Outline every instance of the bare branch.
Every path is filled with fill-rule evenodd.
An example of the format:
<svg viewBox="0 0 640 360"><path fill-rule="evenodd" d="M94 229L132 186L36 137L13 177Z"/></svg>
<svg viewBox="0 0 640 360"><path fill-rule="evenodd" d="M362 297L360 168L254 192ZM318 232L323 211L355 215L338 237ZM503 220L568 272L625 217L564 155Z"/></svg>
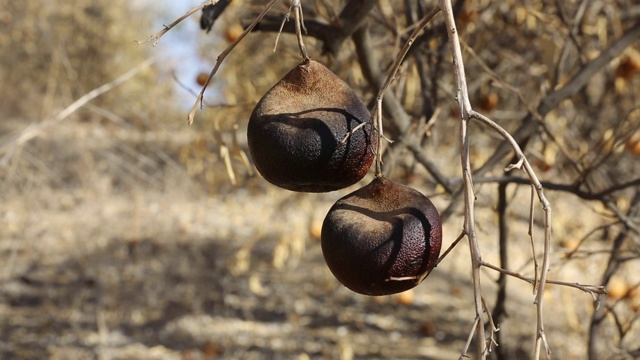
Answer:
<svg viewBox="0 0 640 360"><path fill-rule="evenodd" d="M543 117L558 105L562 101L574 95L583 88L587 83L596 73L600 71L616 57L620 55L626 48L640 39L640 21L626 31L624 35L615 41L607 48L601 52L599 56L588 63L577 72L575 76L562 87L552 92L542 99L535 111L542 117ZM517 130L513 132L513 137L518 143L534 134L537 128L537 122L534 121L531 113L523 119L522 124ZM505 141L500 144L494 153L475 173L482 174L496 166L509 151L509 144Z"/></svg>
<svg viewBox="0 0 640 360"><path fill-rule="evenodd" d="M71 115L90 101L106 93L123 84L132 78L141 71L149 66L157 60L158 58L152 57L131 69L110 82L102 85L90 91L79 98L64 109L54 116L46 119L39 123L30 125L15 138L3 144L0 148L0 154L5 154L0 161L0 166L5 165L16 148L22 145L40 134L46 129L59 123Z"/></svg>
<svg viewBox="0 0 640 360"><path fill-rule="evenodd" d="M579 185L573 184L563 184L546 181L541 181L540 183L545 190L567 192L573 194L582 199L587 200L605 200L607 196L611 195L616 192L639 186L640 186L640 178L636 178L612 186L600 192L591 192L582 190ZM489 176L485 177L478 177L474 178L474 183L493 183L506 184L510 183L521 184L530 184L530 179L523 178L515 176ZM462 179L453 179L449 181L452 185L456 185L462 181Z"/></svg>
<svg viewBox="0 0 640 360"><path fill-rule="evenodd" d="M378 1L376 0L349 0L345 5L339 15L339 23L338 32L324 44L323 51L333 54L337 54L343 42L353 34L357 30L364 25L367 17L373 9Z"/></svg>
<svg viewBox="0 0 640 360"><path fill-rule="evenodd" d="M436 266L446 257L465 236L466 235L463 231L452 243L446 251L441 255L436 263L435 267Z"/></svg>
<svg viewBox="0 0 640 360"><path fill-rule="evenodd" d="M192 124L198 107L202 108L203 104L204 93L214 75L216 74L220 66L228 54L243 40L246 35L250 33L255 26L259 23L262 18L279 0L270 0L265 6L265 8L243 32L240 36L229 45L225 50L220 53L216 59L216 63L211 71L196 100L188 116L188 125Z"/></svg>
<svg viewBox="0 0 640 360"><path fill-rule="evenodd" d="M306 31L304 27L304 23L302 11L302 7L299 0L294 0L293 5L295 16L295 24L297 40L300 50L301 55L304 61L308 61L309 57L303 39L302 32L303 28Z"/></svg>
<svg viewBox="0 0 640 360"><path fill-rule="evenodd" d="M467 354L469 350L472 341L475 335L475 332L483 325L480 317L476 316L476 317L473 324L472 329L469 333L467 340L459 358L459 360L465 359L466 358L470 358Z"/></svg>
<svg viewBox="0 0 640 360"><path fill-rule="evenodd" d="M152 42L152 46L156 46L162 36L168 32L176 26L185 19L209 5L214 5L221 0L209 0L191 9L184 14L169 25L164 25L164 28L160 31L154 34L147 39L142 41L136 41L136 43L140 45L145 43Z"/></svg>
<svg viewBox="0 0 640 360"><path fill-rule="evenodd" d="M382 101L389 86L394 79L408 51L419 34L440 10L439 8L435 8L420 21L399 53L396 57L391 67L388 75L385 81L380 88L376 97L376 102L373 113L374 113L374 124L376 124L379 137L376 154L376 176L382 176L381 163L382 165L381 148L381 139L383 135L382 118Z"/></svg>
<svg viewBox="0 0 640 360"><path fill-rule="evenodd" d="M369 31L368 26L362 26L352 36L362 71L369 84L377 92L382 86L385 78L380 66L380 62L374 54ZM396 134L406 134L411 125L411 118L405 111L402 105L393 92L387 91L382 100L382 106L384 110L388 115L387 130L391 127ZM439 171L437 167L425 152L421 144L407 136L400 135L396 143L396 147L399 145L406 146L413 154L416 159L434 178L437 182L443 186L448 193L453 193L454 189L447 178ZM395 150L395 147L387 149L386 155Z"/></svg>
<svg viewBox="0 0 640 360"><path fill-rule="evenodd" d="M314 20L305 21L305 34L313 37L323 42L323 53L337 54L345 40L351 36L365 24L367 17L376 4L377 0L350 0L343 8L340 13L336 23L331 25L322 23ZM280 31L288 33L295 34L296 32L294 24L286 24L282 27L281 18L276 16L266 16L255 28L256 31L264 31L269 32Z"/></svg>
<svg viewBox="0 0 640 360"><path fill-rule="evenodd" d="M575 288L592 295L606 295L607 292L604 286L596 285L582 284L574 282L569 282L553 280L547 280L546 282L550 284L569 287ZM488 268L498 272L524 281L534 285L536 284L537 280L534 278L527 277L519 273L510 271L502 268L483 261L481 265Z"/></svg>
<svg viewBox="0 0 640 360"><path fill-rule="evenodd" d="M483 115L475 111L471 111L470 116L489 126L495 131L499 133L511 146L516 155L522 163L523 169L527 174L536 193L544 211L544 237L543 258L542 265L539 272L535 272L540 276L536 289L534 289L536 296L534 301L537 309L537 334L535 358L539 358L540 348L544 343L547 357L550 355L550 350L547 346L543 323L543 294L549 268L551 240L551 207L543 192L543 188L532 167L527 160L524 154L515 140L508 132L490 119Z"/></svg>
<svg viewBox="0 0 640 360"><path fill-rule="evenodd" d="M448 38L451 51L456 82L456 98L458 102L461 122L460 131L460 149L463 183L464 205L464 231L468 236L471 259L474 302L476 317L476 331L478 336L477 347L477 358L486 359L488 352L485 341L486 340L484 326L482 319L484 308L482 297L482 292L480 270L481 255L475 228L475 216L474 212L475 200L469 156L469 139L468 130L469 114L472 110L467 88L465 71L452 7L450 0L440 0L438 4L444 15Z"/></svg>

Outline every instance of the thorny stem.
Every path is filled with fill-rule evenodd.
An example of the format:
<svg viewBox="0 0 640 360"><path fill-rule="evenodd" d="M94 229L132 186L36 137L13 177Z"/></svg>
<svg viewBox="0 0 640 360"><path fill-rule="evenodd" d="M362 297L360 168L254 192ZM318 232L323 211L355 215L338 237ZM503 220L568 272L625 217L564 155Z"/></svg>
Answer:
<svg viewBox="0 0 640 360"><path fill-rule="evenodd" d="M420 33L437 13L441 10L436 7L419 22L416 26L401 50L396 57L387 77L380 89L376 97L376 104L373 112L374 114L374 122L377 127L378 140L376 154L376 164L375 177L382 177L382 159L381 148L382 140L384 137L382 123L382 102L385 93L391 83L395 78L399 69L409 50Z"/></svg>
<svg viewBox="0 0 640 360"><path fill-rule="evenodd" d="M274 46L273 50L274 54L276 52L280 37L284 28L285 24L289 21L290 17L291 8L290 6L289 11L287 14L286 13L282 20L281 25L278 31L274 42Z"/></svg>
<svg viewBox="0 0 640 360"><path fill-rule="evenodd" d="M468 125L471 106L469 99L461 50L452 7L450 0L439 0L439 7L443 11L452 55L457 88L456 96L458 101L461 119L460 137L461 145L461 163L462 169L465 211L464 230L469 240L472 266L472 276L476 317L476 332L478 337L477 346L477 358L485 360L488 352L485 340L486 340L483 317L484 309L480 276L481 255L475 228L474 204L475 200L469 156L469 146ZM469 344L468 342L462 354L466 354Z"/></svg>
<svg viewBox="0 0 640 360"><path fill-rule="evenodd" d="M489 354L492 350L493 346L498 346L498 344L495 338L495 334L499 332L499 327L495 324L491 311L487 305L485 299L484 301L484 297L482 300L484 308L488 318L488 322L490 326L491 331L490 332L489 337L486 342L487 346L487 351Z"/></svg>
<svg viewBox="0 0 640 360"><path fill-rule="evenodd" d="M550 265L551 224L551 207L543 192L543 187L529 162L511 134L487 117L472 110L469 116L487 125L497 132L511 145L519 160L517 166L512 166L523 169L530 179L532 186L535 191L544 211L544 233L543 260L540 270L535 273L538 278L538 282L534 284L534 291L535 295L534 304L536 305L537 317L536 343L534 351L534 359L539 359L543 345L548 358L550 355L550 349L547 342L544 330L543 315L543 299L547 275Z"/></svg>
<svg viewBox="0 0 640 360"><path fill-rule="evenodd" d="M544 331L543 320L543 298L549 264L549 258L551 235L551 207L543 193L542 186L535 173L518 144L508 132L488 118L472 110L469 99L461 50L450 0L439 0L439 5L445 16L445 21L452 53L457 85L457 99L460 107L461 125L461 157L465 206L465 216L464 229L469 239L472 262L472 276L474 287L474 299L476 310L477 332L479 337L477 352L478 358L486 359L487 353L483 322L479 320L483 312L482 297L479 272L482 262L474 226L474 197L472 179L470 171L468 133L468 122L470 118L474 118L489 126L503 137L509 143L519 159L517 164L511 166L507 169L522 168L526 172L541 203L545 214L544 223L545 224L543 257L542 266L535 276L539 276L539 280L535 289L535 301L537 316L536 343L534 349L534 359L539 359L542 346L544 346L548 358L550 351Z"/></svg>

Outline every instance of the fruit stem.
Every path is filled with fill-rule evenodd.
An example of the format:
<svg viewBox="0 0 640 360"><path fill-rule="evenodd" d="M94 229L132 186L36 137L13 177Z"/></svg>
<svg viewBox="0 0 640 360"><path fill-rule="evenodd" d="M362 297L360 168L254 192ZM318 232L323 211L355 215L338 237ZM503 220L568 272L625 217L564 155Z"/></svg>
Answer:
<svg viewBox="0 0 640 360"><path fill-rule="evenodd" d="M304 26L304 19L302 11L302 7L300 1L301 0L294 0L292 6L294 8L295 16L295 27L298 45L299 45L300 49L301 56L303 57L303 61L308 62L309 58L303 39L302 34L302 30L304 30L306 34L306 29Z"/></svg>
<svg viewBox="0 0 640 360"><path fill-rule="evenodd" d="M376 177L382 177L382 168L381 143L383 139L388 140L383 134L382 119L382 102L384 95L391 83L395 78L402 63L419 34L427 25L436 14L440 11L440 7L436 7L423 18L420 21L417 25L392 64L391 69L385 81L379 90L376 99L376 104L375 115L377 120L378 140L376 158Z"/></svg>
<svg viewBox="0 0 640 360"><path fill-rule="evenodd" d="M379 178L383 176L382 169L382 160L381 145L383 137L382 110L382 96L379 94L377 98L377 103L374 116L375 127L377 127L377 141L375 153L375 177Z"/></svg>

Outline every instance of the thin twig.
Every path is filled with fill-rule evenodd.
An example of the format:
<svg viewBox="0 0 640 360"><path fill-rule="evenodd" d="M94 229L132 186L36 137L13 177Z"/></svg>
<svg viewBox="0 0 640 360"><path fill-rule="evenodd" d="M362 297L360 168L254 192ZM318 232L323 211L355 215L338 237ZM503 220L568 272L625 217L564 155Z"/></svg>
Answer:
<svg viewBox="0 0 640 360"><path fill-rule="evenodd" d="M309 57L303 39L302 32L304 28L302 9L301 5L300 0L294 0L292 7L293 7L295 15L295 24L297 41L299 46L301 55L303 59L306 63L309 59Z"/></svg>
<svg viewBox="0 0 640 360"><path fill-rule="evenodd" d="M487 117L475 111L471 110L469 116L487 125L502 136L511 146L519 160L518 162L521 166L531 181L532 186L535 191L544 211L544 235L543 258L541 267L539 273L539 282L535 291L535 298L534 302L537 310L537 326L536 349L534 353L534 358L539 359L541 347L543 344L548 358L550 355L550 350L547 343L543 323L543 300L545 285L550 264L551 230L551 207L543 192L543 187L529 162L514 138L503 128Z"/></svg>
<svg viewBox="0 0 640 360"><path fill-rule="evenodd" d="M213 5L217 4L220 0L209 0L191 9L184 14L169 25L164 25L162 30L150 36L147 40L137 41L135 42L140 45L145 43L152 42L152 46L156 46L160 39L160 38L185 19L189 17L200 10L209 5Z"/></svg>
<svg viewBox="0 0 640 360"><path fill-rule="evenodd" d="M431 12L424 17L416 26L414 30L399 53L396 57L392 65L385 81L380 88L376 97L376 101L374 111L374 123L377 127L378 139L376 155L376 177L382 176L382 170L381 141L384 137L382 123L382 103L385 93L393 80L394 80L401 65L405 57L413 43L420 33L440 10L439 8L434 8Z"/></svg>
<svg viewBox="0 0 640 360"><path fill-rule="evenodd" d="M435 266L436 266L446 257L465 236L466 234L463 232L461 232L461 233L452 243L447 249L438 259Z"/></svg>
<svg viewBox="0 0 640 360"><path fill-rule="evenodd" d="M535 195L533 186L531 186L530 202L529 215L529 220L528 233L531 246L531 252L534 266L534 270L535 282L533 288L533 292L535 295L538 282L538 273L539 265L537 259L535 247L535 242L533 233L534 225L534 209L535 211L534 203L534 199Z"/></svg>
<svg viewBox="0 0 640 360"><path fill-rule="evenodd" d="M395 146L388 148L385 154L385 158L391 158L394 151L398 153L403 145L412 152L415 158L433 177L437 182L443 186L447 193L453 193L455 189L449 182L447 177L439 171L435 163L429 155L425 153L422 145L413 137L407 136L411 126L411 118L404 109L401 103L392 91L387 91L382 101L384 109L388 116L387 128L391 127L395 132L401 134L398 139ZM381 88L385 78L381 68L380 63L374 51L368 26L362 26L352 36L361 69L370 86L376 91ZM378 121L373 123L379 127ZM372 148L372 152L375 154L376 150ZM388 167L384 171L391 171ZM377 119L383 119L379 115ZM385 164L384 158L381 163ZM444 220L444 214L441 214Z"/></svg>
<svg viewBox="0 0 640 360"><path fill-rule="evenodd" d="M249 107L254 107L256 103L252 102L240 103L235 104L221 103L215 104L209 103L203 99L204 106L208 108L226 108ZM192 89L179 79L175 71L171 71L172 78L178 86L190 94L194 96L198 96L198 93Z"/></svg>
<svg viewBox="0 0 640 360"><path fill-rule="evenodd" d="M498 333L499 329L495 324L492 314L484 298L482 300L485 311L486 315L487 313L488 322L490 326L490 330L489 335L487 339L487 351L489 354L492 350L493 345L494 346L498 347L498 343L495 339L495 334Z"/></svg>
<svg viewBox="0 0 640 360"><path fill-rule="evenodd" d="M188 125L192 124L198 107L202 108L203 104L204 93L213 77L217 72L222 63L226 57L244 38L248 34L252 31L252 30L268 12L279 0L270 0L265 6L265 8L242 33L239 37L235 40L224 50L220 53L216 59L216 63L211 71L196 100L188 116Z"/></svg>
<svg viewBox="0 0 640 360"><path fill-rule="evenodd" d="M277 32L276 38L274 44L273 52L275 53L276 52L280 37L283 31L285 25L290 19L290 17L291 7L290 7L288 12L284 16L281 23L279 30Z"/></svg>
<svg viewBox="0 0 640 360"><path fill-rule="evenodd" d="M637 219L632 219L619 210L617 205L613 201L609 200L604 202L604 205L608 207L625 226L628 229L640 235L640 224Z"/></svg>
<svg viewBox="0 0 640 360"><path fill-rule="evenodd" d="M606 295L607 293L605 286L584 284L553 280L547 280L546 283L550 284L563 286L575 288L580 290L593 296L598 295ZM527 277L519 273L511 271L505 269L491 264L483 261L481 264L483 266L496 271L500 273L522 280L529 283L533 285L538 281L534 278Z"/></svg>
<svg viewBox="0 0 640 360"><path fill-rule="evenodd" d="M46 119L39 123L30 125L15 138L7 142L0 147L0 154L6 154L0 161L0 166L5 165L10 157L6 155L14 152L12 150L20 146L40 134L46 129L64 120L82 107L90 101L106 93L123 84L132 78L141 71L156 61L157 57L152 57L141 63L110 82L102 85L90 91L79 98L54 116Z"/></svg>
<svg viewBox="0 0 640 360"><path fill-rule="evenodd" d="M478 329L482 327L482 322L480 317L476 316L471 330L469 333L467 340L459 358L459 360L461 360L469 357L467 353L470 347L472 341L474 337L477 330Z"/></svg>
<svg viewBox="0 0 640 360"><path fill-rule="evenodd" d="M581 190L579 184L564 184L545 181L541 181L542 186L546 190L567 192L585 200L597 200L604 201L608 195L610 195L616 192L640 186L640 178L636 178L614 185L613 185L602 191L598 192L592 192ZM474 178L474 183L493 183L506 184L510 183L521 184L529 184L531 183L530 179L513 176L487 176ZM449 180L452 186L457 186L462 180L462 178L456 178Z"/></svg>

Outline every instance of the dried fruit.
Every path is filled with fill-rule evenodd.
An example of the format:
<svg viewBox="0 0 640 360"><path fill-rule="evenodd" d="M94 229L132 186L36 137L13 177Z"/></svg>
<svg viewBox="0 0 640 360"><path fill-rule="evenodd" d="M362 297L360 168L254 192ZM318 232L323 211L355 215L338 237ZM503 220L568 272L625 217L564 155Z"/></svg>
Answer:
<svg viewBox="0 0 640 360"><path fill-rule="evenodd" d="M615 76L627 80L629 79L637 73L640 72L640 61L637 57L625 56L621 60L618 66L615 71Z"/></svg>
<svg viewBox="0 0 640 360"><path fill-rule="evenodd" d="M261 98L251 116L247 132L249 149L257 169L265 179L275 185L292 191L315 192L328 192L352 185L364 177L370 168L374 158L373 151L377 141L373 134L370 113L350 87L330 70L314 60L307 60L290 71Z"/></svg>
<svg viewBox="0 0 640 360"><path fill-rule="evenodd" d="M494 110L498 105L500 100L498 94L494 92L490 92L485 96L483 96L480 100L478 105L483 111L490 112Z"/></svg>
<svg viewBox="0 0 640 360"><path fill-rule="evenodd" d="M227 29L225 29L224 35L227 42L231 43L235 41L244 31L244 28L239 24L232 24L234 25L230 25Z"/></svg>
<svg viewBox="0 0 640 360"><path fill-rule="evenodd" d="M201 86L204 86L208 80L209 74L202 72L197 75L196 80L197 84Z"/></svg>
<svg viewBox="0 0 640 360"><path fill-rule="evenodd" d="M329 268L339 281L348 288L358 293L369 295L386 295L405 291L419 284L436 264L440 253L442 236L441 219L435 207L428 198L416 190L380 176L367 185L338 200L330 210L323 223L321 241L324 258Z"/></svg>
<svg viewBox="0 0 640 360"><path fill-rule="evenodd" d="M635 131L627 140L625 143L625 148L631 153L635 155L636 155L640 154L640 131Z"/></svg>
<svg viewBox="0 0 640 360"><path fill-rule="evenodd" d="M609 281L606 288L608 293L608 297L613 300L617 300L622 298L626 296L630 288L628 282L624 279L618 276L613 276Z"/></svg>

